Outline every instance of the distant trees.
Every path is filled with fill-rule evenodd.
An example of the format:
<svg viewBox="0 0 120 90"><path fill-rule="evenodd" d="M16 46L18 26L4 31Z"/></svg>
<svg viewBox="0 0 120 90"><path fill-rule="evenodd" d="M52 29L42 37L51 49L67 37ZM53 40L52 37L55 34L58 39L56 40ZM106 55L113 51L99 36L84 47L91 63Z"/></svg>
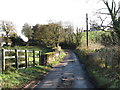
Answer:
<svg viewBox="0 0 120 90"><path fill-rule="evenodd" d="M4 37L5 39L6 45L8 45L10 35L11 36L15 36L16 34L16 29L14 24L12 23L14 22L6 21L1 21L1 27L2 29L5 33Z"/></svg>
<svg viewBox="0 0 120 90"><path fill-rule="evenodd" d="M34 26L33 27L32 31L33 29L33 39L36 40L37 40L43 43L47 46L51 45L52 43L52 39L50 37L49 31L47 27L49 25L43 25L37 24Z"/></svg>
<svg viewBox="0 0 120 90"><path fill-rule="evenodd" d="M21 31L23 35L25 35L28 39L28 40L32 39L32 32L33 34L32 26L27 23L25 23Z"/></svg>
<svg viewBox="0 0 120 90"><path fill-rule="evenodd" d="M72 44L74 42L73 33L74 35L74 30L72 25L69 25L65 27L65 34L66 32L65 38L65 42L69 44Z"/></svg>
<svg viewBox="0 0 120 90"><path fill-rule="evenodd" d="M46 46L57 46L58 45L59 47L59 43L63 41L63 37L64 33L63 28L59 23L48 23L50 24L43 25L37 24L34 26L33 27L32 31L33 29L33 37L35 40L39 40L45 43Z"/></svg>
<svg viewBox="0 0 120 90"><path fill-rule="evenodd" d="M5 33L4 37L5 39L6 44L4 45L8 46L8 42L10 42L13 44L10 46L20 45L18 46L27 45L31 45L35 46L34 45L48 47L52 48L53 47L58 47L62 42L62 45L66 46L70 46L68 47L72 48L80 45L81 41L80 43L81 38L81 34L79 29L76 29L76 32L74 32L74 29L72 25L70 25L64 26L63 23L59 22L50 22L47 24L37 24L34 26L32 26L27 23L24 24L22 30L22 34L26 36L28 38L28 42L27 43L25 42L18 36L17 35L15 26L12 22L8 21L1 21L1 25L0 23L2 29Z"/></svg>
<svg viewBox="0 0 120 90"><path fill-rule="evenodd" d="M77 46L80 45L81 41L80 43L81 38L81 34L79 29L76 30L76 34L74 31L73 27L71 25L63 26L61 22L53 23L55 22L51 22L47 24L35 24L37 25L33 26L32 31L33 29L33 39L38 41L42 44L48 47L58 47L59 45L60 44L64 46L68 46L67 45L71 47Z"/></svg>
<svg viewBox="0 0 120 90"><path fill-rule="evenodd" d="M63 35L64 37L65 33L62 25L60 24L62 23L50 23L48 24L49 28L48 26L50 33L49 31L50 36L53 36L50 38L54 40L54 42L53 42L55 46L59 46L59 42L60 43L64 41Z"/></svg>
<svg viewBox="0 0 120 90"><path fill-rule="evenodd" d="M78 28L74 29L72 25L67 25L64 29L65 35L63 36L64 38L64 42L61 43L61 46L64 48L68 48L72 49L76 48L76 47L81 45L82 32L79 32L82 30Z"/></svg>
<svg viewBox="0 0 120 90"><path fill-rule="evenodd" d="M75 42L77 46L81 45L82 32L79 31L82 29L77 28L76 30L76 34L74 31Z"/></svg>

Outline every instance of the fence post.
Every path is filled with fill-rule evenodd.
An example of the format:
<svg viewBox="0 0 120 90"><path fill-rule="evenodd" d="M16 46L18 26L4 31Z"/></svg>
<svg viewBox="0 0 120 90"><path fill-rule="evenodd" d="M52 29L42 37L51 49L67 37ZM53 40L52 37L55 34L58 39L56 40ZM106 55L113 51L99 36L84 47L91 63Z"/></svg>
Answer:
<svg viewBox="0 0 120 90"><path fill-rule="evenodd" d="M42 54L41 55L40 65L44 65L45 57L44 56L46 55Z"/></svg>
<svg viewBox="0 0 120 90"><path fill-rule="evenodd" d="M15 65L17 70L19 68L18 61L18 51L19 50L15 49Z"/></svg>
<svg viewBox="0 0 120 90"><path fill-rule="evenodd" d="M41 65L41 51L39 51L39 65Z"/></svg>
<svg viewBox="0 0 120 90"><path fill-rule="evenodd" d="M45 53L45 58L44 63L45 67L47 65L47 61L48 57L47 59L48 55L46 54Z"/></svg>
<svg viewBox="0 0 120 90"><path fill-rule="evenodd" d="M35 66L35 50L33 50L33 66Z"/></svg>
<svg viewBox="0 0 120 90"><path fill-rule="evenodd" d="M25 67L28 68L28 53L26 49L25 52Z"/></svg>
<svg viewBox="0 0 120 90"><path fill-rule="evenodd" d="M5 70L5 51L6 50L2 49L2 72L6 71Z"/></svg>

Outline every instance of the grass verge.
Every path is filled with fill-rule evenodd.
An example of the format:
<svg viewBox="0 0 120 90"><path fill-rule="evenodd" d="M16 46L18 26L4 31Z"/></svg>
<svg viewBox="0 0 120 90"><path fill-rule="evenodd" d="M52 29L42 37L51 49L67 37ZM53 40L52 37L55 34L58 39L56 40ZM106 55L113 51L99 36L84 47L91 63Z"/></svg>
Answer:
<svg viewBox="0 0 120 90"><path fill-rule="evenodd" d="M61 61L62 61L62 58L66 55L65 52L62 52L61 56L60 54L59 56L55 61L51 62L50 61L50 66L51 66L55 65Z"/></svg>
<svg viewBox="0 0 120 90"><path fill-rule="evenodd" d="M47 66L34 66L32 67L28 67L30 68L16 70L12 71L7 71L3 73L5 74L1 74L2 80L3 80L2 84L2 88L21 88L25 86L26 84L27 83L28 83L33 80L36 79L43 79L41 77L45 75L51 68Z"/></svg>
<svg viewBox="0 0 120 90"><path fill-rule="evenodd" d="M0 74L1 78L2 78L1 81L2 79L1 87L4 88L22 88L24 87L29 83L34 80L42 80L44 75L45 75L51 70L51 66L52 66L60 62L65 55L64 51L58 58L57 60L56 58L56 61L50 63L50 65L46 66L35 66L24 69L20 69L16 70L15 68L11 68L10 70L6 71L2 74Z"/></svg>
<svg viewBox="0 0 120 90"><path fill-rule="evenodd" d="M108 68L104 68L100 67L100 63L101 64L97 58L93 60L92 56L91 58L91 53L95 53L95 52L94 50L84 49L79 50L81 49L77 50L74 51L78 57L81 63L83 63L85 66L85 68L88 73L91 80L91 81L96 88L120 88L120 72L117 71L119 70Z"/></svg>

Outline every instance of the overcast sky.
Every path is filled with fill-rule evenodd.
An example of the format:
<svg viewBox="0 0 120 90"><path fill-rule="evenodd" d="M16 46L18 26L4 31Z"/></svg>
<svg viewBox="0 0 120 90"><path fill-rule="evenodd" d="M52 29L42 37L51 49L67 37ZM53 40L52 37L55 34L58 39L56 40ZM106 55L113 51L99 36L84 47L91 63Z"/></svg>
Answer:
<svg viewBox="0 0 120 90"><path fill-rule="evenodd" d="M85 21L86 23L85 16L87 12L89 15L89 20L94 18L93 12L102 7L105 7L103 3L101 2L98 3L98 0L0 0L0 20L6 20L11 21L16 24L18 32L18 34L21 30L24 23L28 23L32 25L38 24L36 23L43 24L48 23L49 20L60 21L67 22L65 21L73 23L74 27L81 27L81 28L86 26ZM118 0L114 0L117 2L118 2Z"/></svg>

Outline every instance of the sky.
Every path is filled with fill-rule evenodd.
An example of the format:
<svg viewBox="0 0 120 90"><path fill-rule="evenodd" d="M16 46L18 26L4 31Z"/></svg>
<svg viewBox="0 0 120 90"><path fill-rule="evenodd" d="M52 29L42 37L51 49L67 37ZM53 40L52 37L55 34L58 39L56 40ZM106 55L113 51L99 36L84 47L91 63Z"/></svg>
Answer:
<svg viewBox="0 0 120 90"><path fill-rule="evenodd" d="M86 23L86 13L88 13L89 19L89 20L93 20L95 16L94 17L94 12L99 9L106 6L102 3L104 2L97 2L100 0L0 0L0 20L5 20L12 21L16 26L16 30L17 28L18 35L21 35L22 25L23 27L24 23L29 23L30 25L34 25L39 23L40 24L44 24L48 23L49 20L52 20L58 22L60 21L65 22L71 22L73 24L74 28L78 27L83 28L85 29ZM114 0L117 2L120 0Z"/></svg>

